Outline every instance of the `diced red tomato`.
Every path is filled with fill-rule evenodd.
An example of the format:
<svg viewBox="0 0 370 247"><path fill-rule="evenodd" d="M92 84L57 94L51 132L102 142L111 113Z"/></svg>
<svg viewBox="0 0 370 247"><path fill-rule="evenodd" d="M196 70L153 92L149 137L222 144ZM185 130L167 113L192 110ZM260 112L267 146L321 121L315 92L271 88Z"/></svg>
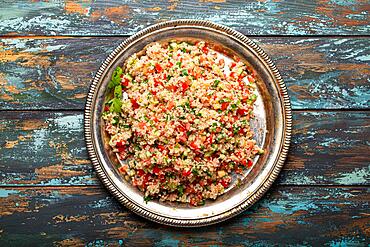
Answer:
<svg viewBox="0 0 370 247"><path fill-rule="evenodd" d="M144 129L146 127L146 123L145 122L142 122L138 123L138 125L140 129Z"/></svg>
<svg viewBox="0 0 370 247"><path fill-rule="evenodd" d="M181 132L185 132L186 130L186 128L182 125L181 124L176 128Z"/></svg>
<svg viewBox="0 0 370 247"><path fill-rule="evenodd" d="M223 102L221 105L221 110L223 111L227 109L229 104L229 102Z"/></svg>
<svg viewBox="0 0 370 247"><path fill-rule="evenodd" d="M229 182L225 181L223 178L220 182L223 187L225 188L229 187Z"/></svg>
<svg viewBox="0 0 370 247"><path fill-rule="evenodd" d="M160 168L159 169L156 165L153 169L153 173L156 175L158 175L160 172L161 171Z"/></svg>
<svg viewBox="0 0 370 247"><path fill-rule="evenodd" d="M137 171L137 175L141 177L142 176L145 174L144 170L140 169Z"/></svg>
<svg viewBox="0 0 370 247"><path fill-rule="evenodd" d="M157 146L159 150L163 152L166 148L162 145L159 145Z"/></svg>
<svg viewBox="0 0 370 247"><path fill-rule="evenodd" d="M254 80L254 78L252 76L248 75L247 78L249 82L253 82Z"/></svg>
<svg viewBox="0 0 370 247"><path fill-rule="evenodd" d="M157 92L153 90L151 92L152 95L156 96Z"/></svg>
<svg viewBox="0 0 370 247"><path fill-rule="evenodd" d="M241 164L246 167L251 167L253 165L253 161L251 160L246 160L248 161L244 160L240 162L242 163Z"/></svg>
<svg viewBox="0 0 370 247"><path fill-rule="evenodd" d="M232 62L230 67L231 69L235 67L236 65L236 63L234 62Z"/></svg>
<svg viewBox="0 0 370 247"><path fill-rule="evenodd" d="M183 82L184 83L181 83L182 90L183 94L189 87L189 84L185 82Z"/></svg>
<svg viewBox="0 0 370 247"><path fill-rule="evenodd" d="M187 136L186 132L185 131L181 137L180 135L179 141L183 143L185 143L186 142L188 137Z"/></svg>
<svg viewBox="0 0 370 247"><path fill-rule="evenodd" d="M127 149L124 147L119 147L118 149L118 153L119 151L120 153L125 151Z"/></svg>
<svg viewBox="0 0 370 247"><path fill-rule="evenodd" d="M186 131L189 131L191 126L191 124L189 123L185 123L185 127Z"/></svg>
<svg viewBox="0 0 370 247"><path fill-rule="evenodd" d="M106 105L104 108L104 112L105 110L106 112L110 110L109 106Z"/></svg>
<svg viewBox="0 0 370 247"><path fill-rule="evenodd" d="M160 85L164 86L163 85L163 83L159 80L160 79L154 78L154 86L157 87Z"/></svg>
<svg viewBox="0 0 370 247"><path fill-rule="evenodd" d="M182 175L185 177L189 177L187 176L191 175L192 172L190 168L188 171L184 170L183 169Z"/></svg>
<svg viewBox="0 0 370 247"><path fill-rule="evenodd" d="M202 49L203 53L207 54L209 50L208 49L207 44L205 44Z"/></svg>
<svg viewBox="0 0 370 247"><path fill-rule="evenodd" d="M168 63L169 67L172 67L173 65L173 63L169 61Z"/></svg>
<svg viewBox="0 0 370 247"><path fill-rule="evenodd" d="M240 83L246 75L244 74L246 73L243 73L239 75L238 80Z"/></svg>
<svg viewBox="0 0 370 247"><path fill-rule="evenodd" d="M166 178L165 180L165 175L164 174L160 174L159 177L158 177L161 183L165 182Z"/></svg>
<svg viewBox="0 0 370 247"><path fill-rule="evenodd" d="M177 91L178 87L174 85L170 85L172 86L168 86L167 89L173 91L173 92Z"/></svg>
<svg viewBox="0 0 370 247"><path fill-rule="evenodd" d="M174 107L174 102L173 101L169 101L167 104L167 109L170 110Z"/></svg>
<svg viewBox="0 0 370 247"><path fill-rule="evenodd" d="M167 80L167 75L168 74L164 73L162 78L163 80Z"/></svg>
<svg viewBox="0 0 370 247"><path fill-rule="evenodd" d="M129 80L125 77L124 77L121 82L121 85L125 87L127 87L129 82Z"/></svg>
<svg viewBox="0 0 370 247"><path fill-rule="evenodd" d="M147 186L147 182L148 184L150 174L146 174L145 176L144 174L143 183L142 184L145 189Z"/></svg>
<svg viewBox="0 0 370 247"><path fill-rule="evenodd" d="M117 148L125 146L123 145L125 144L121 141L117 142L116 141L116 146Z"/></svg>
<svg viewBox="0 0 370 247"><path fill-rule="evenodd" d="M195 142L196 141L194 141L190 143L189 146L196 151L199 151L200 149Z"/></svg>
<svg viewBox="0 0 370 247"><path fill-rule="evenodd" d="M243 116L247 115L248 111L245 109L241 109L240 107L237 111L238 114Z"/></svg>
<svg viewBox="0 0 370 247"><path fill-rule="evenodd" d="M122 166L123 167L119 167L118 171L119 169L119 172L124 173L126 173L126 168Z"/></svg>
<svg viewBox="0 0 370 247"><path fill-rule="evenodd" d="M229 76L233 78L235 77L235 72L231 72Z"/></svg>
<svg viewBox="0 0 370 247"><path fill-rule="evenodd" d="M134 109L140 108L139 107L139 105L135 99L130 99L131 102Z"/></svg>
<svg viewBox="0 0 370 247"><path fill-rule="evenodd" d="M163 70L163 68L157 63L155 66L156 71L159 73L161 73Z"/></svg>
<svg viewBox="0 0 370 247"><path fill-rule="evenodd" d="M213 132L212 134L209 135L211 136L207 137L207 140L206 138L207 143L212 144L213 142L214 136Z"/></svg>
<svg viewBox="0 0 370 247"><path fill-rule="evenodd" d="M253 165L253 161L252 160L248 160L248 164L247 162L248 167L251 167Z"/></svg>

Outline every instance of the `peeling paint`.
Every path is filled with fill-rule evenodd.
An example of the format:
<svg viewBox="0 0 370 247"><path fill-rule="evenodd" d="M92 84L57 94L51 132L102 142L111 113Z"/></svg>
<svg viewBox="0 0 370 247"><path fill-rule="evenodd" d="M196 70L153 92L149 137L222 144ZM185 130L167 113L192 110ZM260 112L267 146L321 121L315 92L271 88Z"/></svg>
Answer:
<svg viewBox="0 0 370 247"><path fill-rule="evenodd" d="M108 5L101 1L94 2L88 1L73 1L25 3L18 0L0 11L0 32L4 34L17 34L78 35L130 35L142 29L144 26L158 22L158 15L160 20L179 19L206 19L218 21L218 23L233 27L248 34L259 35L277 34L298 35L309 35L313 34L334 35L338 34L365 35L369 32L366 3L362 1L349 2L341 0L326 1L310 4L290 5L283 1L253 1L246 4L241 4L237 2L221 0L201 0L197 2L185 4L177 0L151 3L153 10L146 10L148 3L138 3L130 1L114 2ZM148 15L148 11L157 13L157 15ZM291 11L296 9L300 11Z"/></svg>
<svg viewBox="0 0 370 247"><path fill-rule="evenodd" d="M347 185L358 184L368 184L368 183L370 180L370 164L369 166L359 169L355 168L355 170L351 172L347 173L344 173L340 174L340 177L335 179L335 182L339 184Z"/></svg>
<svg viewBox="0 0 370 247"><path fill-rule="evenodd" d="M14 194L18 194L20 192L16 190L6 189L0 189L0 198L5 198L9 196L10 195Z"/></svg>

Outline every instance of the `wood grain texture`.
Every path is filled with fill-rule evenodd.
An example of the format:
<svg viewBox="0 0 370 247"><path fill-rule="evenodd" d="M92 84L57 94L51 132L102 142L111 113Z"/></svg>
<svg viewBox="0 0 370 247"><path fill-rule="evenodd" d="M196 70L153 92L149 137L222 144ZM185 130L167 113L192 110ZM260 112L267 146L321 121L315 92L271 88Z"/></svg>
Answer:
<svg viewBox="0 0 370 247"><path fill-rule="evenodd" d="M98 184L86 152L83 136L83 116L81 112L1 112L0 121L0 185L4 186L25 185L55 186L60 185L87 185ZM369 154L370 112L294 112L294 123L292 144L286 165L278 180L278 184L289 185L370 185L370 159Z"/></svg>
<svg viewBox="0 0 370 247"><path fill-rule="evenodd" d="M0 39L0 109L83 109L88 87L95 73L108 54L121 42L124 38L69 38L47 39L28 39ZM253 39L272 57L286 82L294 109L328 109L353 108L361 109L368 108L370 103L370 38L282 38L257 38Z"/></svg>
<svg viewBox="0 0 370 247"><path fill-rule="evenodd" d="M314 187L310 188L294 187L274 187L258 202L254 206L235 218L219 224L207 227L192 229L181 229L168 227L153 223L135 215L120 205L103 190L98 187L76 187L52 188L1 188L0 193L0 202L2 206L0 210L0 224L1 228L0 241L0 246L8 246L12 243L18 243L18 246L44 246L59 245L80 246L84 245L97 246L203 246L217 245L230 246L265 246L279 243L281 245L309 245L322 246L326 245L337 246L341 244L346 246L359 245L364 246L368 243L370 234L370 218L368 209L370 197L370 188L332 188Z"/></svg>
<svg viewBox="0 0 370 247"><path fill-rule="evenodd" d="M215 0L187 1L174 0L168 1L124 1L112 0L108 1L100 0L95 1L87 0L73 1L69 0L59 1L29 1L17 0L7 1L0 8L0 33L4 35L125 35L132 34L151 24L167 20L186 19L210 20L234 28L247 34L260 35L310 35L314 34L327 35L369 35L369 5L367 0L361 0L346 1L340 0L331 1L327 0L303 1L286 0L280 1L237 1Z"/></svg>

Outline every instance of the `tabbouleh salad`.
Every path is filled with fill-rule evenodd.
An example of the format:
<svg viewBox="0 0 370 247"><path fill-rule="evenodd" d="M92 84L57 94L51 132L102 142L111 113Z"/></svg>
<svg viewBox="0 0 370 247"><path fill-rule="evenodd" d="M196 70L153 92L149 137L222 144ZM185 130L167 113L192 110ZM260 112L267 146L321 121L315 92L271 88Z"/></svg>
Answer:
<svg viewBox="0 0 370 247"><path fill-rule="evenodd" d="M110 138L109 144L121 160L126 160L119 170L126 180L144 192L144 200L158 199L162 201L176 201L190 204L194 206L203 205L206 199L215 199L230 186L233 173L241 173L252 166L254 156L264 151L256 145L250 126L250 119L254 117L253 106L257 97L254 93L256 76L255 71L235 57L233 61L227 61L204 41L193 42L171 41L163 43L151 43L143 51L128 58L123 67L116 67L108 86L110 93L105 105L102 117L105 123L105 128Z"/></svg>

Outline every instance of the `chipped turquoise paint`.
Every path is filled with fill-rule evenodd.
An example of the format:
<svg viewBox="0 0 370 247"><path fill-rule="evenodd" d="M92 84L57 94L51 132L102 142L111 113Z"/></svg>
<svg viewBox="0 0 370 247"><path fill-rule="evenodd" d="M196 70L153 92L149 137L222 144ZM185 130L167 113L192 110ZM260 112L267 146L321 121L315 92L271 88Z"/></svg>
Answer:
<svg viewBox="0 0 370 247"><path fill-rule="evenodd" d="M358 56L355 58L354 59L364 62L370 62L370 55L360 55L362 56Z"/></svg>
<svg viewBox="0 0 370 247"><path fill-rule="evenodd" d="M280 202L275 202L277 203L271 202L267 205L265 206L268 207L273 213L286 214L291 214L299 210L303 210L306 211L314 209L318 210L318 206L314 203L311 201L302 201L298 202L291 202L287 204L283 204Z"/></svg>
<svg viewBox="0 0 370 247"><path fill-rule="evenodd" d="M358 1L354 0L330 0L330 3L333 4L339 5L342 6L349 6L353 5L358 4Z"/></svg>
<svg viewBox="0 0 370 247"><path fill-rule="evenodd" d="M100 240L95 240L86 244L85 246L90 247L104 247L105 245L105 244L104 240L102 240L98 239Z"/></svg>
<svg viewBox="0 0 370 247"><path fill-rule="evenodd" d="M4 34L14 32L21 34L74 35L130 35L142 29L146 26L162 20L177 19L206 19L230 26L249 34L262 35L275 34L300 35L323 34L368 34L369 27L365 24L349 25L338 23L340 19L318 11L315 7L321 7L320 3L309 4L304 2L300 4L293 4L289 1L270 1L260 2L252 1L242 5L238 2L212 3L206 2L201 4L191 1L189 3L177 2L175 11L169 10L171 3L164 1L148 1L144 3L113 1L108 5L102 0L84 3L78 2L87 13L68 12L64 8L64 1L53 3L30 3L19 0L0 9L0 32ZM366 18L368 11L358 12L359 1L333 0L332 5L336 6L340 11L350 11L345 18L350 19L352 13L359 16L355 18ZM93 13L104 13L108 7L117 7L126 5L131 15L113 18L108 15L99 16L99 18L91 18ZM155 6L160 7L161 11L149 11L146 6ZM306 21L303 17L312 18L316 21Z"/></svg>
<svg viewBox="0 0 370 247"><path fill-rule="evenodd" d="M245 226L249 226L251 223L251 218L247 217L244 217L242 220L242 225Z"/></svg>
<svg viewBox="0 0 370 247"><path fill-rule="evenodd" d="M348 173L344 173L340 174L340 177L336 178L335 181L336 182L340 184L346 185L357 184L367 184L370 180L370 165L361 169L356 169L353 171Z"/></svg>
<svg viewBox="0 0 370 247"><path fill-rule="evenodd" d="M161 247L166 247L179 246L179 240L174 239L170 238L168 238L161 240L161 241L157 243L156 242L154 246Z"/></svg>
<svg viewBox="0 0 370 247"><path fill-rule="evenodd" d="M0 189L0 198L5 198L9 196L14 194L18 194L20 192L16 190L6 189Z"/></svg>
<svg viewBox="0 0 370 247"><path fill-rule="evenodd" d="M365 246L362 241L357 240L359 239L351 238L341 238L343 239L334 240L329 243L329 246L332 247L339 247L356 246Z"/></svg>
<svg viewBox="0 0 370 247"><path fill-rule="evenodd" d="M112 203L112 201L110 197L106 197L106 198L98 200L99 201L95 201L91 204L89 204L89 207L98 209L100 208L104 208L110 206Z"/></svg>

